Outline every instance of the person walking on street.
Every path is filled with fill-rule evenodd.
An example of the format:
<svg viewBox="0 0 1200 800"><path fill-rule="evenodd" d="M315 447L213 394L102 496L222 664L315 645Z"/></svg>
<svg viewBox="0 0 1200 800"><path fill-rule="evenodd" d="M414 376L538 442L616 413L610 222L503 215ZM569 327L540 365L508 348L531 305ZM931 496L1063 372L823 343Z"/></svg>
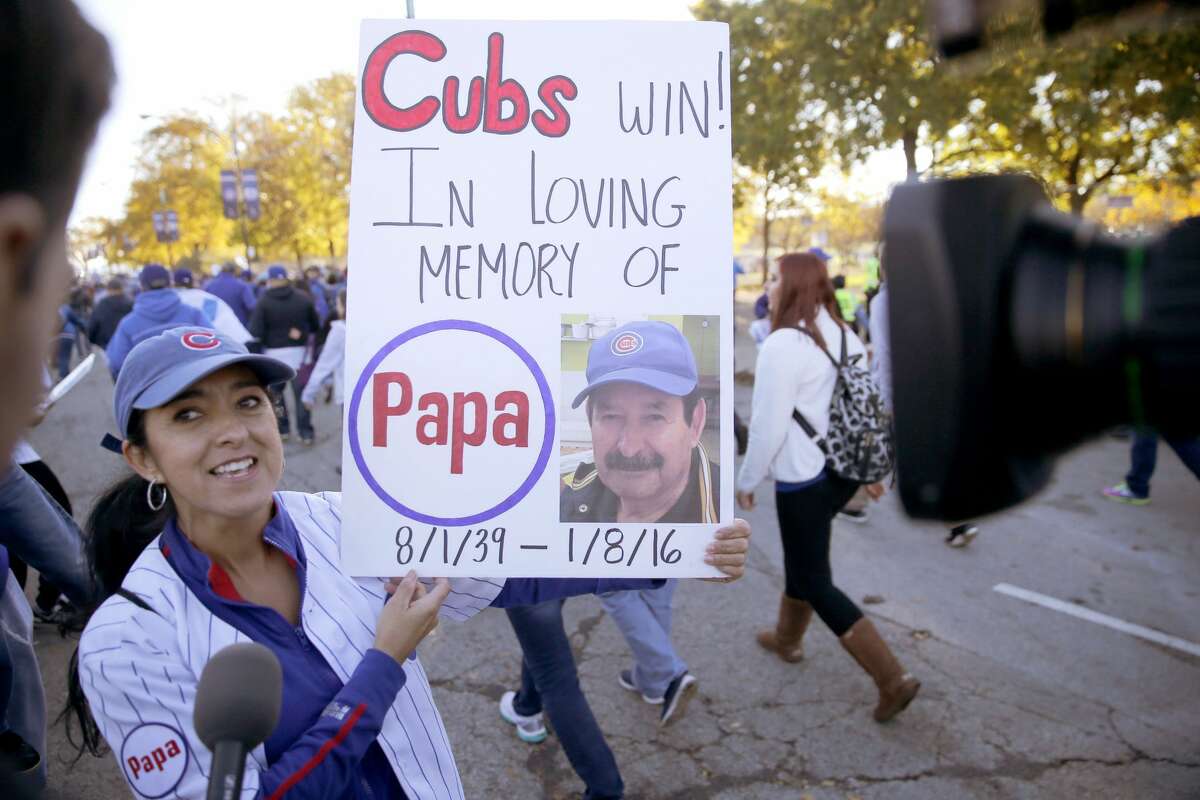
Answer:
<svg viewBox="0 0 1200 800"><path fill-rule="evenodd" d="M775 628L757 633L758 644L790 663L803 659L802 640L814 612L839 639L843 647L874 680L879 694L873 718L880 723L893 718L907 707L919 690L920 682L904 669L870 620L833 582L829 553L833 515L854 495L858 485L826 470L826 457L817 443L792 418L798 410L822 438L828 433L831 401L838 373L825 351L843 341L849 356L865 357L865 347L841 319L833 288L824 263L811 253L791 253L779 259L779 281L772 286L772 332L759 352L753 396L749 447L737 480L737 500L741 509L753 509L755 488L769 475L775 479L775 496L784 556L785 584ZM872 494L882 494L882 486L873 485Z"/></svg>
<svg viewBox="0 0 1200 800"><path fill-rule="evenodd" d="M330 298L326 291L326 286L322 276L322 268L311 264L304 272L307 287L322 325L328 320L330 312Z"/></svg>
<svg viewBox="0 0 1200 800"><path fill-rule="evenodd" d="M256 295L252 285L241 279L237 276L237 265L232 262L227 262L222 266L220 274L213 278L203 289L209 293L221 299L231 308L238 319L244 326L248 323L257 301Z"/></svg>
<svg viewBox="0 0 1200 800"><path fill-rule="evenodd" d="M112 278L107 283L107 290L104 295L96 304L88 323L87 334L89 341L102 349L107 348L121 320L130 313L133 307L133 302L124 292L124 283L118 278Z"/></svg>
<svg viewBox="0 0 1200 800"><path fill-rule="evenodd" d="M1108 499L1130 505L1141 506L1150 504L1150 481L1156 467L1159 436L1154 430L1136 430L1131 449L1131 466L1124 482L1105 488L1102 493ZM1190 471L1200 480L1200 438L1186 438L1162 437Z"/></svg>
<svg viewBox="0 0 1200 800"><path fill-rule="evenodd" d="M346 334L345 319L346 292L342 291L338 294L336 302L336 317L330 321L329 330L319 356L302 393L301 400L307 410L311 411L316 402L317 395L326 380L331 380L333 388L333 401L340 407L344 401L344 363Z"/></svg>
<svg viewBox="0 0 1200 800"><path fill-rule="evenodd" d="M252 336L262 342L266 354L285 363L294 370L298 370L303 362L310 339L321 327L312 300L304 293L297 290L291 285L286 268L277 264L268 269L268 288L255 307L248 327ZM302 388L293 376L289 381L292 389L298 434L303 444L311 445L315 439L310 414L302 400ZM278 386L273 391L278 414L279 433L285 442L290 438L290 423L284 393Z"/></svg>
<svg viewBox="0 0 1200 800"><path fill-rule="evenodd" d="M70 371L71 355L75 347L77 337L80 331L86 330L87 324L82 313L80 298L80 289L72 290L70 301L61 305L58 311L60 322L60 326L55 355L59 380L65 378Z"/></svg>
<svg viewBox="0 0 1200 800"><path fill-rule="evenodd" d="M132 311L120 321L106 349L110 372L115 380L127 355L137 343L170 328L186 325L204 327L211 327L211 322L202 311L185 304L171 287L170 273L160 264L150 263L141 270L139 281L143 290L134 301Z"/></svg>
<svg viewBox="0 0 1200 800"><path fill-rule="evenodd" d="M212 327L224 335L246 345L253 338L231 307L221 298L207 291L194 287L194 276L189 268L177 268L173 274L174 289L184 303L202 311L210 321Z"/></svg>

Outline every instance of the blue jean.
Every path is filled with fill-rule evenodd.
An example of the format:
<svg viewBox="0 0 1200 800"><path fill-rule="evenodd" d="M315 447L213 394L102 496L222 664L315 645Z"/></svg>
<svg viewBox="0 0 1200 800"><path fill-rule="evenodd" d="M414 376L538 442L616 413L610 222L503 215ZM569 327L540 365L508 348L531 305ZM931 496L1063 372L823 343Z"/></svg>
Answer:
<svg viewBox="0 0 1200 800"><path fill-rule="evenodd" d="M678 581L670 578L662 588L613 592L599 595L603 606L625 638L634 658L633 683L645 696L662 697L672 680L687 670L687 666L674 651L670 638L672 619L672 600Z"/></svg>
<svg viewBox="0 0 1200 800"><path fill-rule="evenodd" d="M64 336L60 336L57 343L56 358L56 362L60 380L64 378L69 374L71 367L71 358L75 343L74 339Z"/></svg>
<svg viewBox="0 0 1200 800"><path fill-rule="evenodd" d="M616 800L623 797L623 783L613 753L607 744L580 686L577 670L562 618L563 599L555 599L535 605L507 608L506 612L522 649L521 686L514 699L514 710L525 717L545 711L570 763L585 785L584 800Z"/></svg>
<svg viewBox="0 0 1200 800"><path fill-rule="evenodd" d="M1158 440L1158 434L1152 431L1137 431L1131 449L1131 468L1126 477L1126 484L1132 494L1143 498L1148 497L1150 493L1150 480L1156 467ZM1180 459L1196 477L1200 479L1200 438L1186 439L1165 438L1166 442L1176 453Z"/></svg>
<svg viewBox="0 0 1200 800"><path fill-rule="evenodd" d="M303 439L313 437L314 433L309 410L302 404L302 389L296 380L288 381L293 395L298 435ZM283 387L278 387L275 391L277 406L278 428L281 435L290 434L290 422Z"/></svg>

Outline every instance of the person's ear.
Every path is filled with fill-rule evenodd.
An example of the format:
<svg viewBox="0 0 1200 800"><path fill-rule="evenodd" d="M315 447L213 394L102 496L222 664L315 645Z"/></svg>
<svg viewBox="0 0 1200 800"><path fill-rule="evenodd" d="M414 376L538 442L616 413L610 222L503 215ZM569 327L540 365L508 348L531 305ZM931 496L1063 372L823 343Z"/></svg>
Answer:
<svg viewBox="0 0 1200 800"><path fill-rule="evenodd" d="M9 318L30 288L28 284L28 262L35 256L45 234L46 216L42 206L31 196L22 193L0 194L0 317Z"/></svg>
<svg viewBox="0 0 1200 800"><path fill-rule="evenodd" d="M122 454L126 462L136 473L149 482L163 482L163 478L152 455L147 448L141 447L127 441L122 443Z"/></svg>
<svg viewBox="0 0 1200 800"><path fill-rule="evenodd" d="M706 416L707 412L705 399L699 398L693 412L692 419L689 425L689 429L694 446L699 442L706 423Z"/></svg>

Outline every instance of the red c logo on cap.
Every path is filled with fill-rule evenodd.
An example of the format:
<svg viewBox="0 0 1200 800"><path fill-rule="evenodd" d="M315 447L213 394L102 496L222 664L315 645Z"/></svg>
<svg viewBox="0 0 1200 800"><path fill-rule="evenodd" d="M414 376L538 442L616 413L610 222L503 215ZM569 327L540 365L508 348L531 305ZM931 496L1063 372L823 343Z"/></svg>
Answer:
<svg viewBox="0 0 1200 800"><path fill-rule="evenodd" d="M210 333L196 332L191 332L184 334L181 338L181 342L183 346L189 349L199 351L210 350L220 346L221 340L215 335Z"/></svg>
<svg viewBox="0 0 1200 800"><path fill-rule="evenodd" d="M613 341L610 348L612 353L618 356L629 355L638 351L642 348L643 344L642 337L634 332L626 332L617 336Z"/></svg>

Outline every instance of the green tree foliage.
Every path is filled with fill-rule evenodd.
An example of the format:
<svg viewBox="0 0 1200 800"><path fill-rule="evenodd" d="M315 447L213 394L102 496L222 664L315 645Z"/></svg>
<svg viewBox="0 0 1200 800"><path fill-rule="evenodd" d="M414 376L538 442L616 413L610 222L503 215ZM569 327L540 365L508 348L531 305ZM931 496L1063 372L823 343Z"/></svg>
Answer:
<svg viewBox="0 0 1200 800"><path fill-rule="evenodd" d="M730 24L735 157L762 192L764 255L769 244L772 213L796 203L789 195L807 189L808 179L830 165L846 170L877 151L901 145L910 179L918 177L917 153L924 147L934 154L933 175L1020 170L1038 177L1061 205L1077 213L1111 181L1156 183L1169 179L1190 187L1200 160L1200 37L1194 25L1165 17L1159 26L1086 28L1047 44L1038 17L1022 4L998 18L995 31L1002 44L983 58L956 65L940 61L929 39L924 0L703 0L692 9L697 18L721 20Z"/></svg>
<svg viewBox="0 0 1200 800"><path fill-rule="evenodd" d="M791 0L765 0L750 4L704 0L692 9L696 18L724 21L731 26L730 66L733 143L735 160L750 173L742 176L736 191L741 196L754 192L762 211L762 248L764 277L768 266L772 223L782 214L794 208L794 196L818 171L824 141L819 130L818 110L806 108L795 76L806 68L803 51L794 49L793 20L796 3Z"/></svg>
<svg viewBox="0 0 1200 800"><path fill-rule="evenodd" d="M1027 171L1042 181L1052 196L1073 213L1080 214L1090 199L1109 182L1120 177L1150 183L1173 179L1190 184L1198 164L1195 123L1200 116L1200 34L1190 27L1152 27L1120 32L1085 30L1046 44L1029 20L1016 20L1010 37L1026 44L1002 54L977 80L981 91L953 135L940 145L936 171L947 174L1003 168Z"/></svg>

